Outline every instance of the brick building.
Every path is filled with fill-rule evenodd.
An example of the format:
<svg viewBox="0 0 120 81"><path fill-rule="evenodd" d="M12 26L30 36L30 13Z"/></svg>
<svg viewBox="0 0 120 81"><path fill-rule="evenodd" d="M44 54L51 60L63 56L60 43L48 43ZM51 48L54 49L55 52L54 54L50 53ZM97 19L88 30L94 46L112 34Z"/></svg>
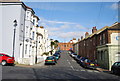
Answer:
<svg viewBox="0 0 120 81"><path fill-rule="evenodd" d="M120 23L117 23L113 24L113 25L109 27L110 26L106 26L99 30L96 29L96 27L93 27L92 31L92 35L91 33L90 36L88 32L85 33L85 37L83 40L83 37L81 37L82 39L78 42L73 45L73 48L76 53L84 57L88 57L91 60L96 60L102 68L103 67L108 69L112 69L110 68L114 62L119 61L120 61L120 53L119 55L120 51Z"/></svg>
<svg viewBox="0 0 120 81"><path fill-rule="evenodd" d="M66 43L58 43L58 48L61 50L66 50L73 49L73 44L77 42L76 38L73 38L73 39Z"/></svg>
<svg viewBox="0 0 120 81"><path fill-rule="evenodd" d="M60 50L66 50L73 49L73 43L67 42L69 43L58 43L58 48L59 46Z"/></svg>

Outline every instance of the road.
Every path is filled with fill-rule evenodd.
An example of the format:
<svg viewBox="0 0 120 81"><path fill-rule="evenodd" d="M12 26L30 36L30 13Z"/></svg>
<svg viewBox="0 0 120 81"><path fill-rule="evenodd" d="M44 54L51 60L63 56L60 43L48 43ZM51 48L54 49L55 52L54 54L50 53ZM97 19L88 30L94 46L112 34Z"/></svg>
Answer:
<svg viewBox="0 0 120 81"><path fill-rule="evenodd" d="M118 76L111 74L106 73L97 71L95 70L91 70L82 68L75 60L68 55L66 51L65 51L61 53L61 58L57 61L59 62L55 65L46 65L41 67L37 66L33 67L27 67L11 66L3 66L2 69L2 78L5 79L35 79L33 80L38 79L116 79L111 81L113 81L120 80L120 76Z"/></svg>

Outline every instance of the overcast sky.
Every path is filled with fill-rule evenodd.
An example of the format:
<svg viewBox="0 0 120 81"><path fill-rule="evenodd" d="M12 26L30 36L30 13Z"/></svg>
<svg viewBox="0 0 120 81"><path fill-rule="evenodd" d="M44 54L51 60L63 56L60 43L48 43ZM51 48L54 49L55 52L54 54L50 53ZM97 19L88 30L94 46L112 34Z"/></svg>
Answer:
<svg viewBox="0 0 120 81"><path fill-rule="evenodd" d="M45 27L48 30L49 34L49 38L56 39L62 42L63 41L68 41L72 39L73 37L80 38L80 37L85 35L83 34L86 32L92 33L91 32L92 27L96 26L97 28L98 29L99 29L105 26L109 26L113 24L113 23L118 21L118 11L117 2L25 2L25 4L32 8L35 12L36 15L40 18L39 25L41 25Z"/></svg>

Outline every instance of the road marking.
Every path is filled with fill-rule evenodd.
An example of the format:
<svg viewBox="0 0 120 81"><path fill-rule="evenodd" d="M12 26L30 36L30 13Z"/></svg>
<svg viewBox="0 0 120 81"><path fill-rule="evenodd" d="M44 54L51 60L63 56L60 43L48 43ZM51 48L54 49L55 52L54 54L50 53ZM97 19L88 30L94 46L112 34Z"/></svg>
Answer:
<svg viewBox="0 0 120 81"><path fill-rule="evenodd" d="M84 70L79 70L82 71L86 71Z"/></svg>
<svg viewBox="0 0 120 81"><path fill-rule="evenodd" d="M75 60L71 60L74 62L75 62Z"/></svg>
<svg viewBox="0 0 120 81"><path fill-rule="evenodd" d="M78 71L80 70L75 70Z"/></svg>
<svg viewBox="0 0 120 81"><path fill-rule="evenodd" d="M72 70L76 70L72 67L74 66L71 66Z"/></svg>
<svg viewBox="0 0 120 81"><path fill-rule="evenodd" d="M100 73L99 71L95 71L93 72Z"/></svg>
<svg viewBox="0 0 120 81"><path fill-rule="evenodd" d="M91 70L87 70L87 72L94 72Z"/></svg>
<svg viewBox="0 0 120 81"><path fill-rule="evenodd" d="M70 62L67 63L72 64Z"/></svg>

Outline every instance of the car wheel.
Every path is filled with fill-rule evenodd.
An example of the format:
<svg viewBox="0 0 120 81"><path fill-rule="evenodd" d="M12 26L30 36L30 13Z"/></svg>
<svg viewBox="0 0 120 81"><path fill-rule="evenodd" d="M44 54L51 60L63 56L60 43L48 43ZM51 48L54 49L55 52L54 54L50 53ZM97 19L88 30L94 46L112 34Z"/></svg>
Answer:
<svg viewBox="0 0 120 81"><path fill-rule="evenodd" d="M116 74L116 70L112 69L111 72L111 73Z"/></svg>
<svg viewBox="0 0 120 81"><path fill-rule="evenodd" d="M4 59L1 64L2 64L4 67L7 63Z"/></svg>

